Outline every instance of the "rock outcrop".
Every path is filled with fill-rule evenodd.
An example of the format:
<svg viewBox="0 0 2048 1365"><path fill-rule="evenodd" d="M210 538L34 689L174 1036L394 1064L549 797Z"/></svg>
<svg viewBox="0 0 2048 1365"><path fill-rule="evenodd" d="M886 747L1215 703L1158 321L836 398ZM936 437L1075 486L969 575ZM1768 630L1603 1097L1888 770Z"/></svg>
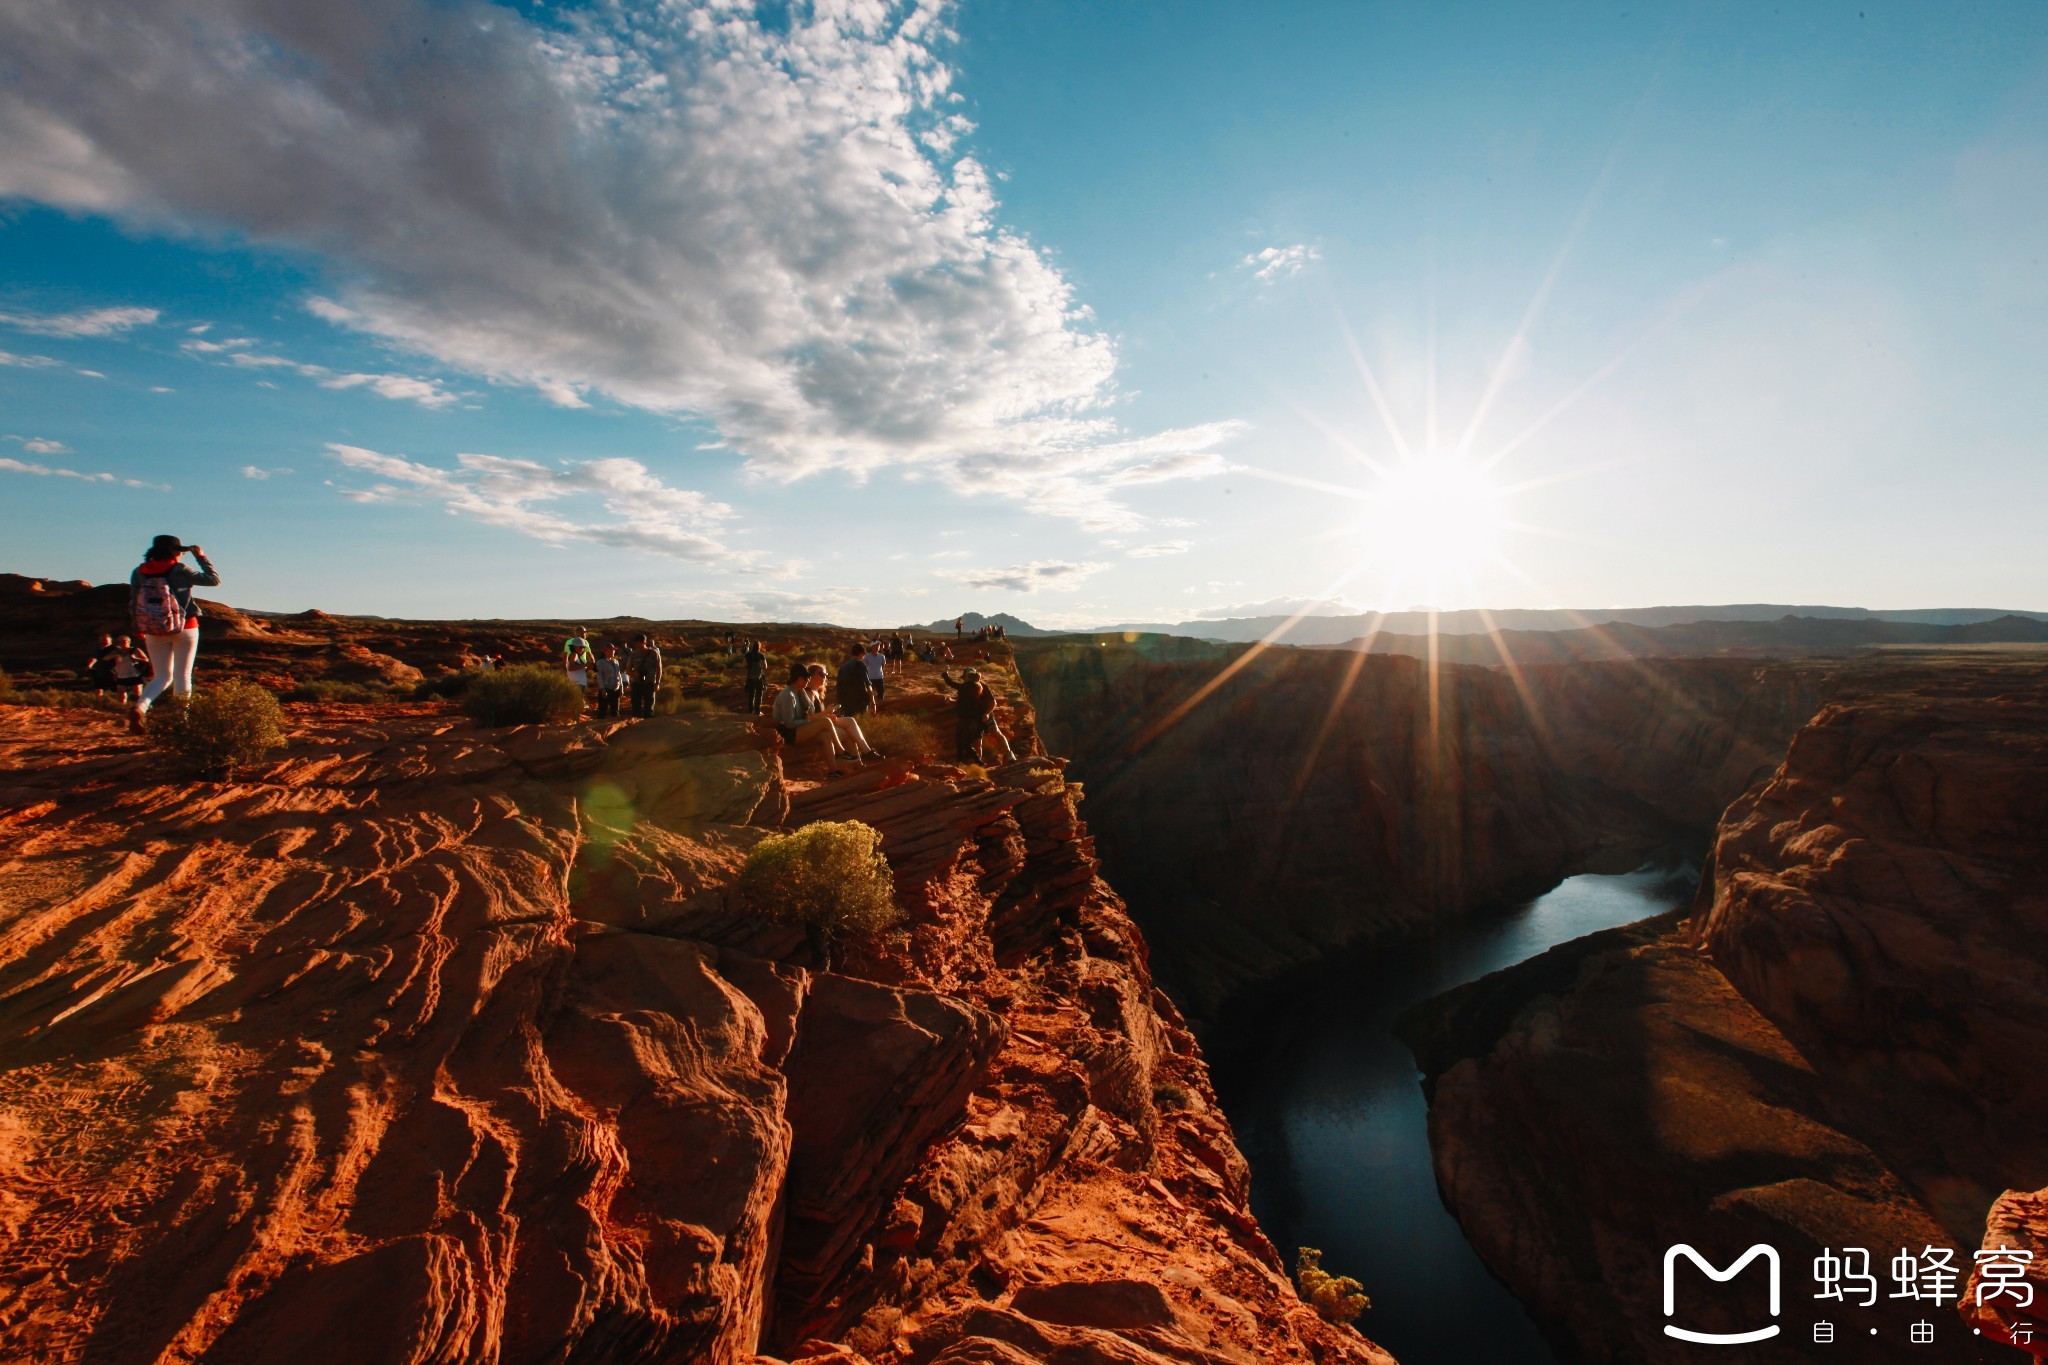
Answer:
<svg viewBox="0 0 2048 1365"><path fill-rule="evenodd" d="M1956 1236L1975 1240L1990 1202L2001 1190L2048 1185L2048 757L2048 689L2037 685L1959 696L1927 688L1830 707L1797 736L1775 777L1736 802L1723 819L1697 905L1698 939L1734 985L1824 1073L1879 1083L1842 1087L1846 1118L1884 1152Z"/></svg>
<svg viewBox="0 0 2048 1365"><path fill-rule="evenodd" d="M1757 1242L1776 1247L1786 1266L1785 1336L1745 1348L1748 1360L1810 1359L1814 1321L1855 1325L1857 1359L1980 1360L2025 1319L2014 1298L1980 1305L1963 1281L1980 1246L2033 1248L2047 1229L2039 1196L1998 1191L2044 1184L2042 932L2048 929L2048 687L2037 668L1960 667L1869 675L1798 734L1778 771L1727 810L1692 912L1586 938L1430 1002L1404 1025L1429 1079L1431 1144L1442 1194L1488 1263L1575 1356L1597 1361L1692 1359L1665 1335L1660 1258L1671 1244L1691 1244L1720 1266ZM1868 1250L1884 1295L1874 1307L1816 1300L1815 1259L1847 1247ZM1944 1303L1895 1298L1894 1255L1942 1248L1959 1272ZM1728 1331L1755 1303L1706 1301L1695 1329ZM1936 1319L1932 1344L1911 1341L1908 1320Z"/></svg>
<svg viewBox="0 0 2048 1365"><path fill-rule="evenodd" d="M0 1356L58 1362L233 1361L809 1361L1376 1361L1384 1354L1304 1308L1245 1206L1247 1175L1191 1034L1152 984L1143 943L1097 870L1075 787L1045 758L990 772L893 764L823 788L788 783L773 744L744 719L708 715L485 733L426 708L328 707L303 713L278 761L231 784L160 783L134 741L100 716L0 707ZM829 816L880 828L909 920L899 933L820 962L802 936L741 904L732 886L747 849L777 827Z"/></svg>

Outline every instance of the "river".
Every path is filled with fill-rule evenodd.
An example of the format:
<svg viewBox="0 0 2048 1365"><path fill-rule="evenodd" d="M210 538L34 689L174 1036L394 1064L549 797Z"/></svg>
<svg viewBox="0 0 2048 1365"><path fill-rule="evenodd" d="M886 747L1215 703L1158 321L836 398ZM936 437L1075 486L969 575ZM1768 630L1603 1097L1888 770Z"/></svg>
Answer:
<svg viewBox="0 0 2048 1365"><path fill-rule="evenodd" d="M1462 1365L1486 1359L1555 1365L1557 1360L1519 1304L1482 1264L1437 1194L1427 1143L1426 1108L1412 1056L1392 1031L1396 1017L1421 1000L1585 934L1666 911L1688 901L1696 878L1692 869L1669 867L1616 875L1576 875L1527 905L1443 931L1434 941L1384 948L1321 968L1239 1008L1227 1024L1215 1074L1221 1100L1251 1166L1253 1212L1291 1265L1298 1245L1321 1248L1325 1269L1360 1280L1374 1304L1357 1325L1407 1365Z"/></svg>

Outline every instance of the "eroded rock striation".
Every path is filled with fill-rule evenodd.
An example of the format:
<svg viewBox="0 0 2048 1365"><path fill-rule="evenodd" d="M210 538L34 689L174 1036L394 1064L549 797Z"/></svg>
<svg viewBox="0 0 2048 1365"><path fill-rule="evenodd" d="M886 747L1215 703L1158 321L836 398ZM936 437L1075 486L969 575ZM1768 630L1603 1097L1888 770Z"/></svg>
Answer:
<svg viewBox="0 0 2048 1365"><path fill-rule="evenodd" d="M301 718L278 761L231 784L164 783L107 718L0 707L0 1356L48 1361L820 1361L1377 1361L1385 1354L1303 1307L1245 1205L1247 1177L1190 1032L1152 984L1143 943L1105 882L1060 763L1039 757L988 773L897 763L821 788L786 781L773 741L741 718L702 715L489 733L423 708L326 708ZM774 829L816 818L861 819L882 830L908 920L901 932L820 962L799 933L755 914L732 891L747 849Z"/></svg>

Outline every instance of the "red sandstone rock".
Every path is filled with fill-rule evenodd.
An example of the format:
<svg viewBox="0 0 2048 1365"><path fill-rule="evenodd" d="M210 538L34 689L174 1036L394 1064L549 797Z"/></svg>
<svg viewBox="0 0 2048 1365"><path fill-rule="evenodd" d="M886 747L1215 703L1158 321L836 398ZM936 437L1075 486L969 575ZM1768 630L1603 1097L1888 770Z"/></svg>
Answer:
<svg viewBox="0 0 2048 1365"><path fill-rule="evenodd" d="M94 716L0 708L0 1356L53 1361L748 1361L1057 1360L1385 1360L1358 1336L1305 1313L1243 1205L1242 1162L1213 1108L1197 1049L1150 983L1137 934L1100 880L1057 764L1036 760L973 783L907 774L808 800L875 823L908 854L898 873L910 924L821 974L797 934L736 905L729 888L747 848L791 808L777 762L747 722L712 716L488 734L431 712L331 707L309 713L275 763L234 784L161 784L118 729ZM1155 1286L1172 1319L1093 1327L1039 1321L999 1302L1053 1282ZM1150 1097L1168 1079L1204 1107L1159 1123Z"/></svg>
<svg viewBox="0 0 2048 1365"><path fill-rule="evenodd" d="M1860 1079L1837 1096L1845 1120L1887 1155L1956 1236L1971 1244L1996 1193L2048 1184L2048 805L2048 689L2015 676L1972 695L1945 695L1935 686L1828 709L1797 737L1776 776L1732 805L1721 826L1699 902L1699 937L1728 978L1826 1074Z"/></svg>

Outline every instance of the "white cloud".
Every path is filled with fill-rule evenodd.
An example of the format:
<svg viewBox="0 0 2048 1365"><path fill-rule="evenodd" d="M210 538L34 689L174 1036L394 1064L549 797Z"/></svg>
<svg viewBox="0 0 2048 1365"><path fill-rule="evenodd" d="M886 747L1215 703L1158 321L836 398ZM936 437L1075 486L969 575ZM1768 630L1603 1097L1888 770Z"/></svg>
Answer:
<svg viewBox="0 0 2048 1365"><path fill-rule="evenodd" d="M1193 548L1193 541L1180 539L1133 547L1125 552L1128 558L1146 558L1167 556L1185 553Z"/></svg>
<svg viewBox="0 0 2048 1365"><path fill-rule="evenodd" d="M961 571L956 577L967 587L979 590L1000 590L1031 594L1042 588L1063 588L1076 584L1107 566L1101 563L1054 560L1039 560L1007 568Z"/></svg>
<svg viewBox="0 0 2048 1365"><path fill-rule="evenodd" d="M465 0L365 0L337 9L282 0L10 0L0 21L0 195L324 253L350 285L312 306L319 315L493 381L527 385L565 406L599 395L640 408L705 416L760 475L788 479L827 470L909 469L1101 527L1136 524L1117 489L1214 471L1208 451L1238 428L1226 423L1132 440L1113 420L1115 349L1042 251L997 222L991 176L973 156L938 45L946 40L943 0L816 4L775 32L731 0L517 10Z"/></svg>
<svg viewBox="0 0 2048 1365"><path fill-rule="evenodd" d="M395 374L350 373L330 375L319 380L321 388L344 389L363 387L387 399L413 401L430 408L439 408L455 403L459 396L441 387L438 381ZM301 373L309 373L319 367L301 366Z"/></svg>
<svg viewBox="0 0 2048 1365"><path fill-rule="evenodd" d="M39 335L66 338L99 338L113 336L140 326L153 323L161 316L158 309L121 305L59 314L24 314L0 312L0 325ZM0 182L4 182L5 170L0 168ZM0 126L4 126L4 116L0 116Z"/></svg>
<svg viewBox="0 0 2048 1365"><path fill-rule="evenodd" d="M102 472L87 472L0 457L0 470L37 476L69 478L89 483L117 484L125 487L169 491L168 486Z"/></svg>
<svg viewBox="0 0 2048 1365"><path fill-rule="evenodd" d="M56 366L60 363L50 357L38 355L22 355L0 350L0 365L4 365L28 368L48 368Z"/></svg>
<svg viewBox="0 0 2048 1365"><path fill-rule="evenodd" d="M6 438L21 445L25 452L35 454L52 455L72 453L71 449L62 442L45 438L27 438L11 435Z"/></svg>
<svg viewBox="0 0 2048 1365"><path fill-rule="evenodd" d="M689 614L711 620L746 622L796 622L844 624L858 621L866 609L854 588L824 588L807 592L765 589L736 591L724 590L682 590L628 594L639 599L652 597L679 601Z"/></svg>
<svg viewBox="0 0 2048 1365"><path fill-rule="evenodd" d="M219 341L187 340L180 343L180 349L197 358L208 359L246 369L288 369L319 383L322 388L343 390L363 387L385 398L417 402L429 408L445 407L459 401L460 396L444 388L439 381L391 373L342 373L322 365L298 362L284 356L248 350L255 342L253 338L239 337Z"/></svg>
<svg viewBox="0 0 2048 1365"><path fill-rule="evenodd" d="M732 508L694 491L669 487L634 459L614 458L567 464L558 469L533 462L482 454L458 454L456 469L448 470L354 446L329 442L327 452L346 467L375 477L369 487L343 491L351 500L369 504L413 495L443 501L451 511L555 544L578 541L650 552L684 560L715 562L745 559L709 534L732 516ZM569 500L600 500L611 520L581 520L533 505Z"/></svg>
<svg viewBox="0 0 2048 1365"><path fill-rule="evenodd" d="M294 472L291 468L283 467L268 469L252 465L246 465L241 468L240 472L243 477L254 480L267 480L273 477L288 476Z"/></svg>
<svg viewBox="0 0 2048 1365"><path fill-rule="evenodd" d="M1270 284L1298 272L1306 266L1320 259L1320 250L1306 244L1296 244L1283 247L1268 247L1244 257L1239 268L1249 269L1261 283Z"/></svg>

